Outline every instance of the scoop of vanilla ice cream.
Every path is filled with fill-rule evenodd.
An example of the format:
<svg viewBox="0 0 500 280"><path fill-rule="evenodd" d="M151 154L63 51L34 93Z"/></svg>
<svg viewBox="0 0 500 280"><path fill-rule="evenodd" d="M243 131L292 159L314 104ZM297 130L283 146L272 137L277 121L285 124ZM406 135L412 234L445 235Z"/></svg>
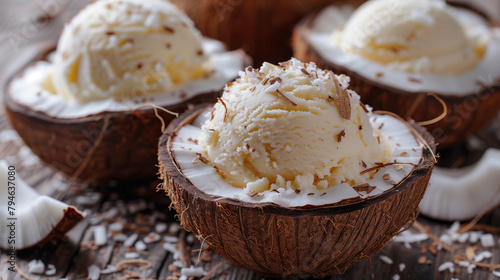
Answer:
<svg viewBox="0 0 500 280"><path fill-rule="evenodd" d="M190 19L169 2L161 0L100 0L88 5L66 25L59 41L53 67L53 72L50 77L54 93L63 95L67 100L75 100L82 103L116 97L140 97L147 93L155 93L164 92L204 75L209 67L208 58L204 53L202 47L202 37Z"/></svg>
<svg viewBox="0 0 500 280"><path fill-rule="evenodd" d="M370 175L360 173L369 164L386 160L391 153L384 139L372 126L369 119L371 113L365 109L356 93L346 89L349 85L349 76L335 76L332 72L318 69L314 63L302 63L294 58L278 66L266 63L258 70L247 68L236 81L227 85L220 101L215 105L212 118L203 124L200 144L205 149L208 159L217 169L220 175L233 186L258 192L271 189L285 188L298 189L312 188L323 189L343 183L354 185L364 182ZM337 101L337 93L334 76L342 92L346 90L345 101L351 105L350 119L341 117Z"/></svg>
<svg viewBox="0 0 500 280"><path fill-rule="evenodd" d="M411 1L389 0L370 0L358 8L349 19L341 33L335 32L334 39L339 41L344 51L358 54L368 59L388 65L393 68L413 73L458 74L474 68L484 55L486 46L486 38L479 38L474 34L469 34L467 28L459 23L452 12L451 7L441 0L417 0Z"/></svg>

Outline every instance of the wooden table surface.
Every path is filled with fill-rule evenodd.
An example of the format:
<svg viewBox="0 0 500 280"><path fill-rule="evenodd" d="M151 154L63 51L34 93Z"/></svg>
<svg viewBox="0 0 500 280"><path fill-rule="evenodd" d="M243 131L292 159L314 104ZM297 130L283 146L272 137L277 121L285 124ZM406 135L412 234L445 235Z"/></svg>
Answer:
<svg viewBox="0 0 500 280"><path fill-rule="evenodd" d="M108 225L116 221L125 226L123 233L128 236L137 233L140 240L155 229L155 224L166 223L169 229L160 236L183 236L194 265L203 267L206 271L215 270L212 279L262 279L262 277L250 271L234 267L209 251L199 252L203 245L181 229L177 230L178 224L173 212L168 211L169 201L162 192L154 192L159 181L152 179L146 181L97 187L80 183L61 174L39 161L23 143L7 122L2 107L0 111L0 159L5 159L18 170L18 175L43 194L49 195L85 211L88 216L69 232L64 240L38 248L17 252L17 264L20 271L24 272L29 279L88 279L88 266L95 265L103 270L108 265L115 265L125 259L125 253L135 251L110 237L106 245L99 247L95 246L93 232L95 225ZM85 1L56 0L51 1L3 0L0 5L0 83L3 89L6 79L28 61L43 46L55 43L63 23L68 20ZM332 276L326 279L497 279L489 269L475 269L471 275L463 267L452 273L438 271L439 265L447 261L452 261L455 256L464 253L466 248L476 244L466 243L453 245L450 252L441 250L434 254L426 248L434 242L430 240L412 244L409 249L401 243L391 242L380 252L356 264L344 274ZM132 265L123 271L101 276L100 279L166 279L181 271L172 267L176 256L163 248L163 239L159 242L148 244L146 252L139 252L139 258L149 261L152 265L148 270ZM500 147L499 124L472 138L483 143L474 153L479 154L488 146ZM57 270L55 276L27 274L27 263L34 259L41 259L46 265L53 264ZM424 226L428 226L431 232L438 237L452 225L419 217L417 221ZM7 252L0 250L0 279L25 279L19 274L8 271ZM500 227L500 209L496 209L479 222L492 226ZM493 253L493 257L482 262L492 264L500 263L499 233L495 237L496 246L488 249ZM470 150L470 144L445 153L451 157L456 156L458 151ZM392 265L382 261L381 256L386 256L393 260ZM417 234L418 229L414 227L409 230ZM406 267L401 270L401 263Z"/></svg>

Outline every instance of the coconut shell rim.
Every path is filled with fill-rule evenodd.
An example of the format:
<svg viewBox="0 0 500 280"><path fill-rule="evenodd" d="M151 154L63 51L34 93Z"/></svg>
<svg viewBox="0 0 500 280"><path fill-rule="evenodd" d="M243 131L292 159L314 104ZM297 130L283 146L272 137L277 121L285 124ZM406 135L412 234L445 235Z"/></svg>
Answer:
<svg viewBox="0 0 500 280"><path fill-rule="evenodd" d="M183 173L179 166L171 149L171 142L177 131L183 126L192 122L192 120L202 112L213 106L213 103L206 103L200 104L185 112L169 124L166 130L160 138L158 146L158 157L168 180L174 180L170 177L174 177L178 184L187 192L192 194L195 199L201 199L217 203L227 203L237 207L258 208L265 212L282 215L295 216L322 216L352 212L369 206L385 200L397 194L425 176L429 169L433 167L435 162L433 153L435 152L436 148L433 138L426 130L414 122L409 123L427 142L433 151L432 154L424 145L422 154L423 161L417 166L412 169L410 173L394 186L381 194L364 199L353 199L356 201L338 202L333 204L294 206L295 207L283 206L273 202L259 203L252 203L230 198L208 194L198 189Z"/></svg>
<svg viewBox="0 0 500 280"><path fill-rule="evenodd" d="M410 96L417 96L422 94L426 94L430 91L412 91L401 89L367 78L358 72L324 58L310 42L308 37L311 32L311 26L318 15L322 11L316 11L300 21L294 26L292 36L292 48L294 48L296 38L303 42L305 42L307 50L315 56L322 64L339 69L343 72L349 72L357 76L361 79L375 86L384 90ZM472 96L483 96L491 94L500 94L500 74L496 81L491 85L462 95L454 94L448 94L437 91L431 91L447 103L459 102ZM494 19L490 18L486 14L466 3L447 3L453 6L468 9L484 18L489 24L490 28L492 28Z"/></svg>

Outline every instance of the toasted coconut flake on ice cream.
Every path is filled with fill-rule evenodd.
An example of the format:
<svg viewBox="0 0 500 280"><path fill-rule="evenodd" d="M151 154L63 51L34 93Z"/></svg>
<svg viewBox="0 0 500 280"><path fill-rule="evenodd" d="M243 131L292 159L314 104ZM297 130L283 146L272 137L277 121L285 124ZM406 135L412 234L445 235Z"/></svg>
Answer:
<svg viewBox="0 0 500 280"><path fill-rule="evenodd" d="M306 64L294 59L278 65L266 63L259 69L248 69L240 74L240 78L226 88L221 98L224 102L195 107L172 122L160 140L159 149L160 174L164 182L160 187L168 194L183 226L233 264L274 277L322 277L336 273L342 273L355 262L379 250L406 225L411 225L417 214L417 206L424 193L435 162L433 154L434 144L429 134L415 123L407 124L389 115L372 115L369 108L365 111L356 93L348 89L349 79L318 68L312 63ZM350 119L341 116L336 97L340 91L347 91L351 108ZM279 84L280 91L297 105L292 104L267 87ZM386 167L395 162L402 164L401 170ZM199 154L204 155L208 162L193 161ZM383 179L388 173L394 185ZM339 143L338 136L343 129L345 134ZM339 90L333 77L339 80ZM362 172L373 167L372 171Z"/></svg>

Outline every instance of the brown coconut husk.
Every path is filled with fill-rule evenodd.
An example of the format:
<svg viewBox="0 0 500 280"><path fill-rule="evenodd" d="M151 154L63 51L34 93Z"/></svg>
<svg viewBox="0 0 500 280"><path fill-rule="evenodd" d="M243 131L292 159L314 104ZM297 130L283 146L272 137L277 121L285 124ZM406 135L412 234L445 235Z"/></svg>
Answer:
<svg viewBox="0 0 500 280"><path fill-rule="evenodd" d="M46 163L68 175L87 182L100 183L106 183L112 180L120 180L153 178L157 172L157 145L161 132L162 123L156 115L153 107L134 111L105 112L78 118L59 118L47 115L15 102L11 96L15 92L10 92L10 83L6 85L4 103L7 115L11 125L18 133L29 148ZM180 103L162 107L171 111L180 113L186 110L190 104L197 104L205 102L215 102L220 93L215 91L201 94ZM167 124L176 117L172 115L157 109L158 113ZM47 55L55 49L54 48L44 52L40 56L33 61L45 60ZM19 74L12 78L11 81L23 73L23 69Z"/></svg>
<svg viewBox="0 0 500 280"><path fill-rule="evenodd" d="M390 190L378 196L358 201L345 201L339 204L316 206L292 207L284 207L274 203L254 204L228 198L206 194L193 185L182 173L171 150L172 135L181 127L189 122L207 107L200 105L182 115L170 124L167 130L171 132L161 136L159 146L159 161L160 175L164 182L159 188L164 190L172 201L172 206L177 212L182 225L202 240L209 244L210 248L234 265L239 266L273 277L321 277L337 273L344 273L351 265L383 248L405 225L410 227L418 213L418 205L425 191L434 166L434 158L431 151L425 150L421 163L413 168L410 174ZM421 126L411 123L417 132L435 149L432 137Z"/></svg>
<svg viewBox="0 0 500 280"><path fill-rule="evenodd" d="M224 42L230 49L243 48L254 60L255 65L261 65L262 62L266 61L275 63L288 60L293 55L290 46L290 39L293 27L300 19L312 12L334 3L360 5L364 0L274 0L206 0L202 1L196 0L170 0L181 9L195 22L196 26L204 35Z"/></svg>
<svg viewBox="0 0 500 280"><path fill-rule="evenodd" d="M425 121L436 118L445 110L440 102L426 92L411 92L398 89L365 78L359 74L325 59L321 57L313 45L311 45L308 39L314 19L317 14L312 14L297 25L294 30L292 38L292 45L295 57L306 62L314 62L321 68L329 69L338 74L343 73L351 77L350 87L359 94L363 102L378 110L385 110L393 112L404 118L411 118L417 121ZM441 92L433 92L444 101L447 107L447 115L441 120L427 126L428 131L432 134L438 143L440 149L449 147L464 141L469 136L482 129L496 117L500 107L500 79L495 85L482 87L482 89L463 96L452 95ZM461 7L469 7L462 4ZM419 82L417 80L408 82Z"/></svg>

